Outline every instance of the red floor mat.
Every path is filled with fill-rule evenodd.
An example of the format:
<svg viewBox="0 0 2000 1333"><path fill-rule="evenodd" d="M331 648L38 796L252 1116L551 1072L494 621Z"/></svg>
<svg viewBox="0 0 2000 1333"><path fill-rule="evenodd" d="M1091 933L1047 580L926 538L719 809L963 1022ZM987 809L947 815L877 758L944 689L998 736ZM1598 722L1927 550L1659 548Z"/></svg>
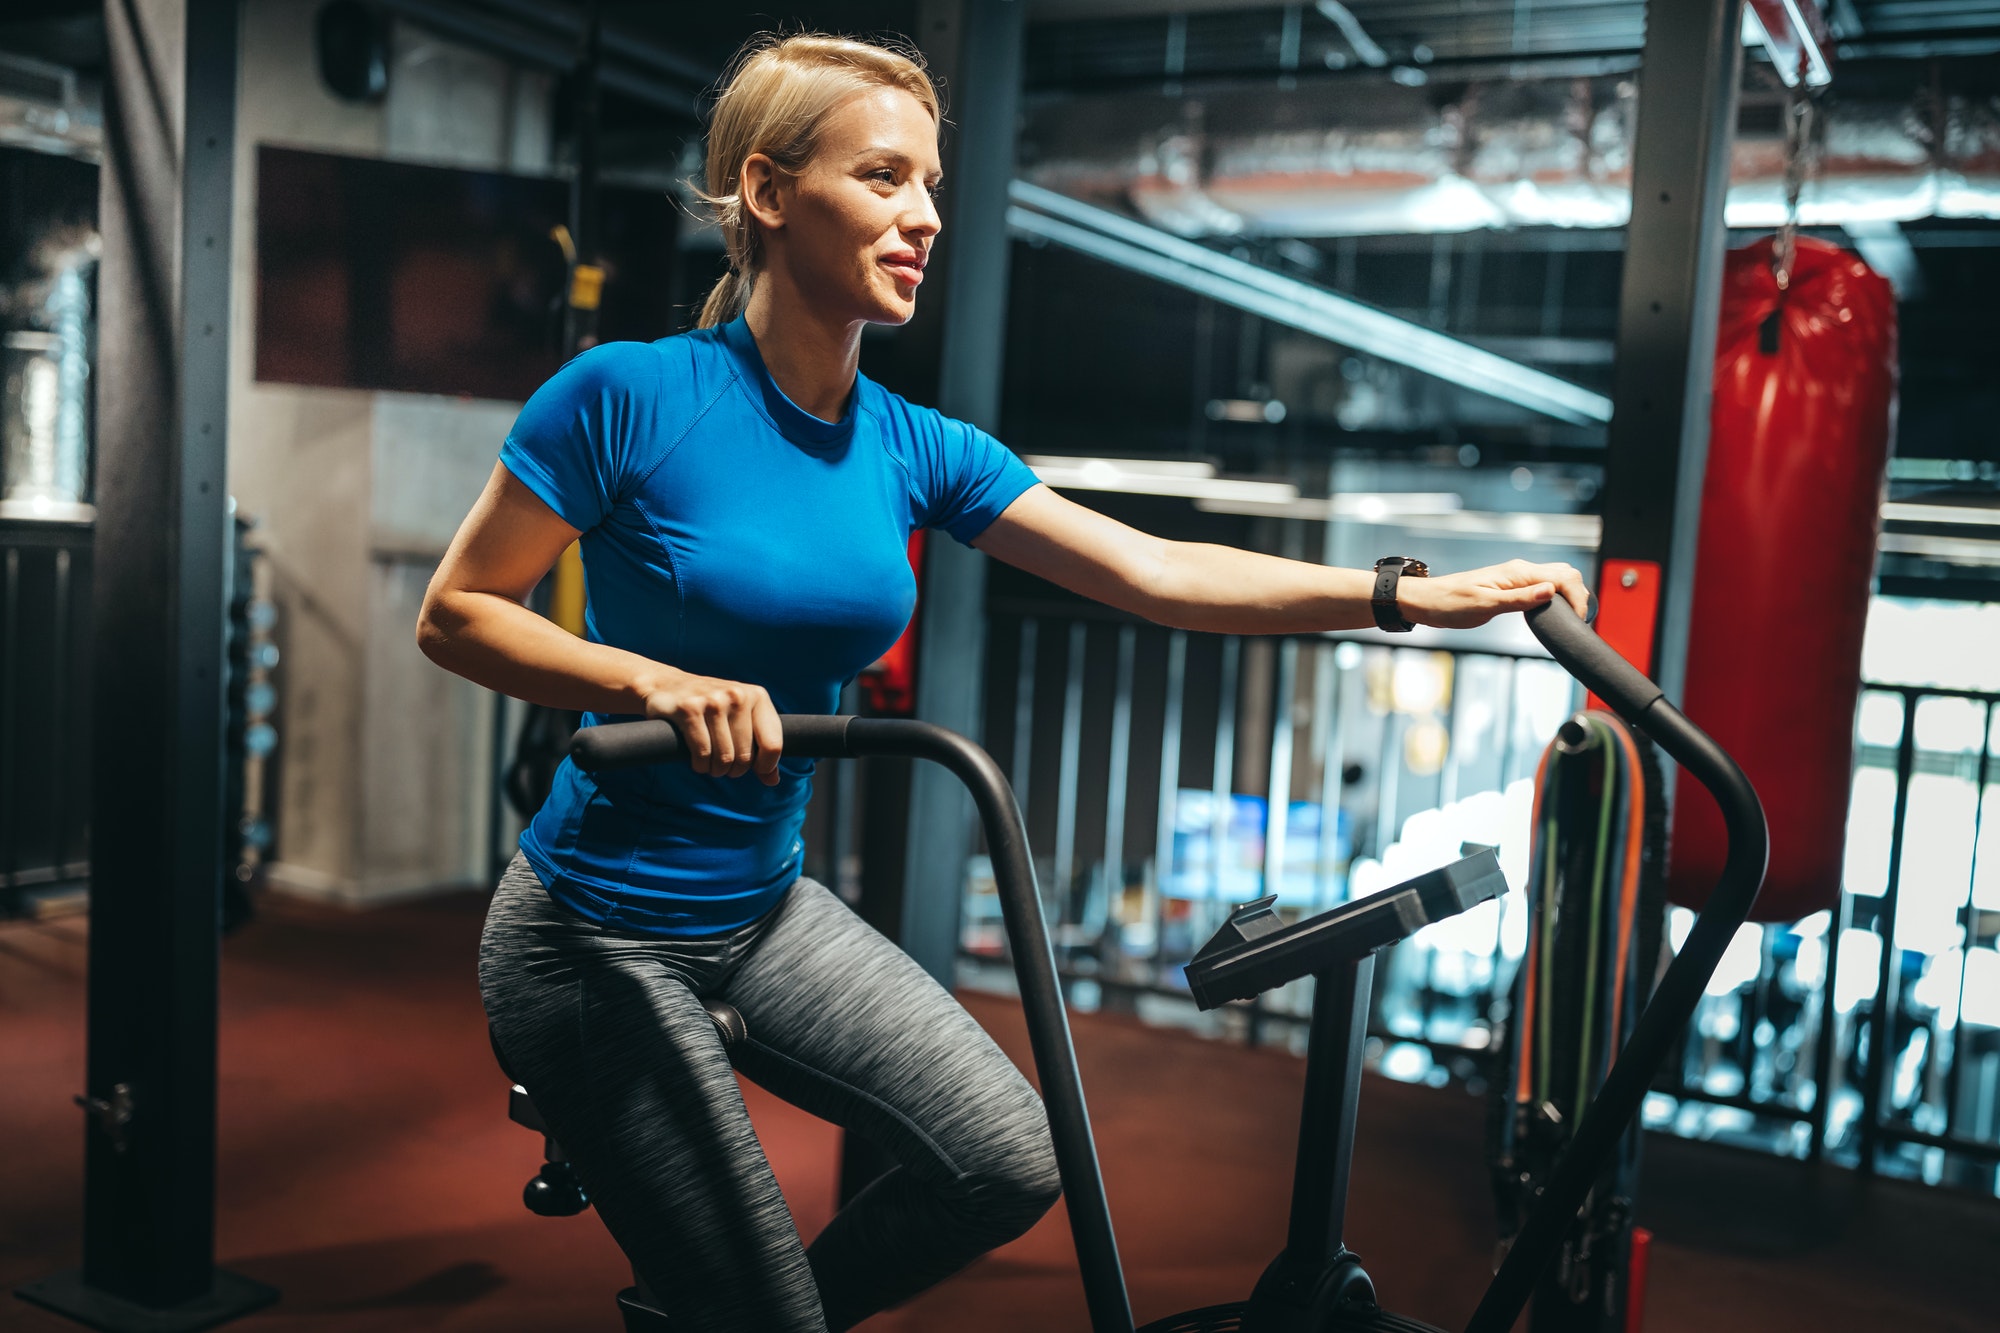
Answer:
<svg viewBox="0 0 2000 1333"><path fill-rule="evenodd" d="M283 1289L283 1302L239 1326L260 1333L348 1330L616 1330L612 1297L628 1272L594 1216L543 1220L522 1209L518 1189L537 1166L540 1143L505 1119L505 1086L488 1052L472 971L482 901L468 895L356 915L277 899L224 950L218 1253L225 1266ZM1077 1022L1077 1042L1139 1319L1244 1295L1280 1241L1303 1064L1283 1051L1242 1049L1098 1015ZM1705 1222L1665 1228L1653 1251L1648 1333L1861 1329L1964 1331L1993 1328L2000 1211L1986 1202L1892 1187L1839 1233L1753 1260L1737 1240L1696 1249ZM77 1262L82 1129L69 1097L82 1086L84 923L0 926L0 1121L8 1148L0 1204L0 1286ZM1369 1081L1362 1110L1351 1237L1394 1308L1450 1328L1464 1319L1482 1288L1493 1239L1480 1152L1481 1106L1462 1094ZM1083 1329L1081 1296L1060 1208L1027 1236L903 1309L873 1320L869 1333ZM832 1214L836 1131L752 1088L746 1091L759 1131L805 1235ZM1011 1002L971 995L966 1004L1017 1059L1026 1062L1025 1037ZM74 1326L12 1300L0 1301L0 1328L42 1333ZM1763 1169L1722 1157L1724 1179Z"/></svg>

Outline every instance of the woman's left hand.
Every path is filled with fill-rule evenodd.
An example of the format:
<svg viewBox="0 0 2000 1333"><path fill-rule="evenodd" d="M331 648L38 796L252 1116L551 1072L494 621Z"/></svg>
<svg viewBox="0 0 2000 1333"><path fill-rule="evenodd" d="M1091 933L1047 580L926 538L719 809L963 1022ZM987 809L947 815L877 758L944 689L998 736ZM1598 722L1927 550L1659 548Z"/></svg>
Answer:
<svg viewBox="0 0 2000 1333"><path fill-rule="evenodd" d="M1586 617L1589 594L1580 572L1568 563L1538 564L1514 559L1503 564L1452 574L1421 578L1404 577L1398 582L1397 599L1402 616L1413 623L1442 628L1468 628L1482 625L1502 613L1527 611L1560 595L1566 598L1579 617Z"/></svg>

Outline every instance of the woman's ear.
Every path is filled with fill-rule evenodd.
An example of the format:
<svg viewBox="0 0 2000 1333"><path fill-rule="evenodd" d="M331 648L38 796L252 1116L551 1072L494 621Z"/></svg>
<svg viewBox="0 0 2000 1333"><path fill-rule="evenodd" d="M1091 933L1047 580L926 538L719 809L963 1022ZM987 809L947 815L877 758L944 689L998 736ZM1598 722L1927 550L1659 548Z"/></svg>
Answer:
<svg viewBox="0 0 2000 1333"><path fill-rule="evenodd" d="M784 199L781 185L784 177L771 158L761 153L753 153L744 160L739 179L739 189L743 209L760 225L771 230L781 230L784 225Z"/></svg>

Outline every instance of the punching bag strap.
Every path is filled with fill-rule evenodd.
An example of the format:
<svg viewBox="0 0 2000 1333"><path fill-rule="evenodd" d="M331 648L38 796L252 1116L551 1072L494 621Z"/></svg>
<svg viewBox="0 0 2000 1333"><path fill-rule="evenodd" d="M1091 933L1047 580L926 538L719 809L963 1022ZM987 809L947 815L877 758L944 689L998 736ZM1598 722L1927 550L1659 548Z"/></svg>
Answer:
<svg viewBox="0 0 2000 1333"><path fill-rule="evenodd" d="M1777 304L1759 327L1761 354L1776 355L1779 350L1783 315L1796 261L1796 242L1802 190L1814 165L1815 92L1803 83L1788 90L1785 124L1784 167L1785 217L1779 228L1772 251L1772 269L1778 292Z"/></svg>

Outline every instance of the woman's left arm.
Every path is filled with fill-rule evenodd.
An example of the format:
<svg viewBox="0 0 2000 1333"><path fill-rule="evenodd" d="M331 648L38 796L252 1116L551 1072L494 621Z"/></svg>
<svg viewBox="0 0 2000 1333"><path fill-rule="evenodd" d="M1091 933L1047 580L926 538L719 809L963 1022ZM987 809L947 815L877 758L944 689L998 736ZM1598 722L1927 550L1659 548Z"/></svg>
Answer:
<svg viewBox="0 0 2000 1333"><path fill-rule="evenodd" d="M1326 567L1212 544L1177 542L1151 536L1068 500L1040 484L1019 497L971 543L983 552L1084 596L1174 628L1236 634L1332 631L1372 627L1373 572ZM1466 629L1510 611L1524 611L1562 594L1581 616L1586 613L1587 591L1580 572L1568 564L1534 564L1518 560L1473 571L1400 581L1398 601L1401 615L1412 623Z"/></svg>

